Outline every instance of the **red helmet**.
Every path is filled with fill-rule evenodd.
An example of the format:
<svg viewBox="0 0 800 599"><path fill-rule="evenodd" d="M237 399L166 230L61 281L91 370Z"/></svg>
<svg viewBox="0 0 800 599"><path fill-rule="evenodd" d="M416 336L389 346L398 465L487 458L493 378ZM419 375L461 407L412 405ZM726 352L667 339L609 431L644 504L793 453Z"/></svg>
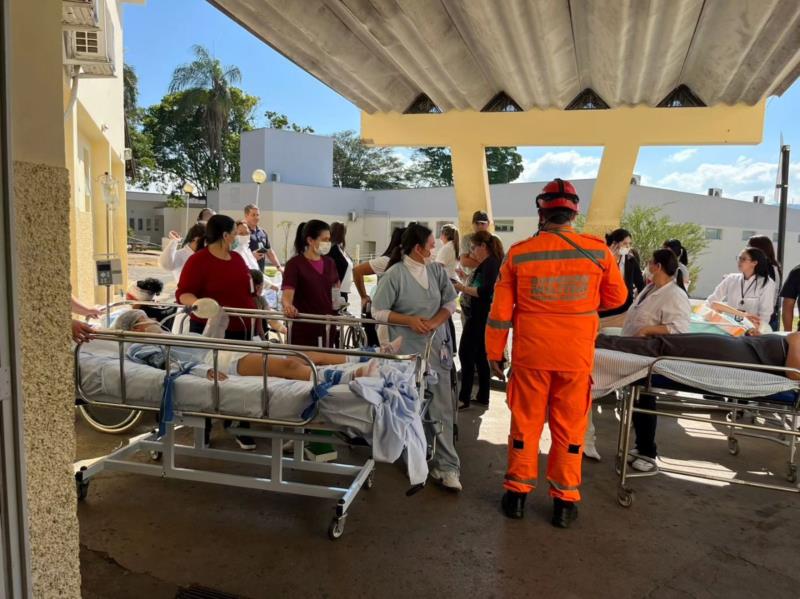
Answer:
<svg viewBox="0 0 800 599"><path fill-rule="evenodd" d="M566 208L578 213L578 206L579 198L573 185L568 181L557 178L545 185L542 191L536 198L537 209Z"/></svg>

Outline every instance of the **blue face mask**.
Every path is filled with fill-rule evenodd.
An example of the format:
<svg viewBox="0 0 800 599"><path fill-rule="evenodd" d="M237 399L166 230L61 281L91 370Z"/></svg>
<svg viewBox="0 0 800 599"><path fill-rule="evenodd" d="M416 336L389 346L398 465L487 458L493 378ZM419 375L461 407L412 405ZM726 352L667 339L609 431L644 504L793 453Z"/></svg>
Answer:
<svg viewBox="0 0 800 599"><path fill-rule="evenodd" d="M236 250L239 246L239 244L238 239L234 239L234 240L231 245L231 251L232 251Z"/></svg>

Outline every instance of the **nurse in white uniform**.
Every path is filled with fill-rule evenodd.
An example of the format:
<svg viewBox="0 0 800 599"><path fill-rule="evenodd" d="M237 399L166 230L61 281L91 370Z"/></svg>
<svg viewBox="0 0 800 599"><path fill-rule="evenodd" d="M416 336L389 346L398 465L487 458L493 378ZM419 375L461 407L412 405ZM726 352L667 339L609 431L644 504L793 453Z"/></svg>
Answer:
<svg viewBox="0 0 800 599"><path fill-rule="evenodd" d="M707 305L713 302L722 302L733 308L745 312L749 315L757 317L760 325L768 325L774 308L777 288L767 257L760 249L749 247L741 251L737 259L739 272L726 275L706 301Z"/></svg>
<svg viewBox="0 0 800 599"><path fill-rule="evenodd" d="M183 267L191 255L205 247L205 224L199 222L190 228L183 242L180 234L175 231L170 231L169 236L170 241L163 250L159 258L159 264L162 269L172 272L176 282L180 279L180 275Z"/></svg>
<svg viewBox="0 0 800 599"><path fill-rule="evenodd" d="M687 293L676 281L675 277L678 267L678 261L673 252L667 249L660 249L655 251L648 265L649 277L652 281L636 298L627 313L621 336L650 336L689 333L691 308Z"/></svg>

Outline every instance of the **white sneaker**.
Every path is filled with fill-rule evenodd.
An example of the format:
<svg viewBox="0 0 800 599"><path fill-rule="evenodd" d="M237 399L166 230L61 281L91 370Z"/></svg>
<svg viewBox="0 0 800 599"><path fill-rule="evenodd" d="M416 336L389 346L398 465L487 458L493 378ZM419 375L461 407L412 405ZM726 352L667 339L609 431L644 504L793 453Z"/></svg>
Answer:
<svg viewBox="0 0 800 599"><path fill-rule="evenodd" d="M430 476L446 488L455 491L461 491L463 488L460 482L459 475L456 471L452 471L442 472L436 469L432 469L430 472Z"/></svg>
<svg viewBox="0 0 800 599"><path fill-rule="evenodd" d="M583 456L594 460L598 462L602 460L601 456L594 445L585 445L583 451Z"/></svg>
<svg viewBox="0 0 800 599"><path fill-rule="evenodd" d="M628 453L627 458L626 460L628 464L630 464L638 458L639 454L639 453L638 449L631 449Z"/></svg>
<svg viewBox="0 0 800 599"><path fill-rule="evenodd" d="M631 462L631 468L640 472L651 472L656 469L656 464L651 461L641 458L637 458Z"/></svg>

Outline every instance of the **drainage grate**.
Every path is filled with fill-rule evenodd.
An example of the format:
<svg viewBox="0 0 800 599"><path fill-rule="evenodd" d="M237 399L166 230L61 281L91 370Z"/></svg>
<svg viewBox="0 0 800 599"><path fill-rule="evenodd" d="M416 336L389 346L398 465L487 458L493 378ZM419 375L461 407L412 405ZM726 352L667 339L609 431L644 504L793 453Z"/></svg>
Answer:
<svg viewBox="0 0 800 599"><path fill-rule="evenodd" d="M184 588L180 588L175 597L175 599L245 599L244 597L237 595L230 594L225 592L197 585L193 585Z"/></svg>

